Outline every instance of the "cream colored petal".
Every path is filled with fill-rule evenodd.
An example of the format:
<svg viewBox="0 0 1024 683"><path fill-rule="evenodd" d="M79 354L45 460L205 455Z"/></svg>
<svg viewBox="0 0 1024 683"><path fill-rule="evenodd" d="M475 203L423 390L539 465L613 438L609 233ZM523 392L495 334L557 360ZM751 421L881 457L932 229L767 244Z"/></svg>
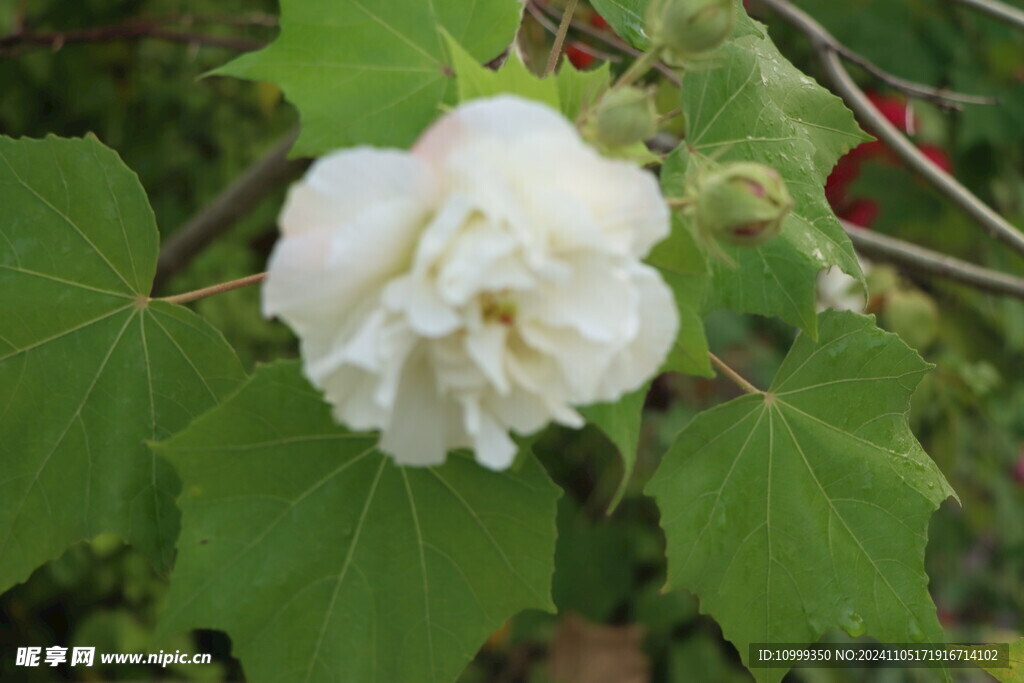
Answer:
<svg viewBox="0 0 1024 683"><path fill-rule="evenodd" d="M679 318L672 292L656 270L643 264L635 264L631 269L634 285L640 293L639 320L639 331L632 343L617 354L602 377L601 387L597 396L597 401L610 401L638 388L656 373L665 360L678 332Z"/></svg>
<svg viewBox="0 0 1024 683"><path fill-rule="evenodd" d="M317 231L335 231L366 210L378 207L395 207L398 211L417 210L425 203L431 203L439 191L431 169L423 161L404 151L357 147L334 152L315 161L302 180L292 186L288 194L279 222L283 235L296 235Z"/></svg>
<svg viewBox="0 0 1024 683"><path fill-rule="evenodd" d="M425 466L442 464L449 449L468 445L461 423L461 410L451 399L438 394L434 376L425 350L421 350L410 357L404 368L390 422L383 427L379 447L392 455L399 464Z"/></svg>
<svg viewBox="0 0 1024 683"><path fill-rule="evenodd" d="M549 328L571 327L585 339L614 347L635 336L638 324L637 315L638 297L630 277L624 268L601 255L585 255L565 260L570 267L571 278L563 285L532 289L519 295L521 321L533 329L538 325Z"/></svg>

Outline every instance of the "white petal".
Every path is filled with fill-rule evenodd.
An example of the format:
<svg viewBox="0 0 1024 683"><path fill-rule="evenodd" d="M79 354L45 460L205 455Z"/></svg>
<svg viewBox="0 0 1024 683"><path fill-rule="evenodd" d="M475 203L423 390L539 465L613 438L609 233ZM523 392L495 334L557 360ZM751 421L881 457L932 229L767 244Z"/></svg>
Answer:
<svg viewBox="0 0 1024 683"><path fill-rule="evenodd" d="M505 357L508 329L504 325L493 323L483 325L478 331L470 332L465 339L465 350L476 365L493 385L497 392L505 394L511 390L505 370Z"/></svg>
<svg viewBox="0 0 1024 683"><path fill-rule="evenodd" d="M462 106L439 120L417 141L412 150L413 154L440 166L445 164L450 153L482 139L503 141L509 145L516 145L533 136L544 135L567 140L579 140L578 134L570 122L553 109L537 102L507 95L474 100Z"/></svg>
<svg viewBox="0 0 1024 683"><path fill-rule="evenodd" d="M517 446L501 425L486 413L482 413L478 430L473 435L473 444L476 460L481 464L493 470L503 470L508 468L514 460L517 452Z"/></svg>
<svg viewBox="0 0 1024 683"><path fill-rule="evenodd" d="M357 147L332 153L315 161L303 179L290 189L279 221L283 234L291 236L316 231L336 231L368 208L391 206L400 210L417 210L423 203L430 203L437 193L437 186L431 170L423 161L404 151Z"/></svg>
<svg viewBox="0 0 1024 683"><path fill-rule="evenodd" d="M679 318L672 292L656 270L643 264L636 264L631 269L634 285L640 293L639 331L632 343L615 356L607 370L602 376L601 388L597 396L597 401L609 401L638 388L658 370L665 360L678 332Z"/></svg>
<svg viewBox="0 0 1024 683"><path fill-rule="evenodd" d="M380 448L393 455L398 464L425 466L443 463L449 449L469 445L459 419L461 412L450 398L439 395L436 390L435 380L425 351L420 351L408 360L402 375L391 420L382 430Z"/></svg>
<svg viewBox="0 0 1024 683"><path fill-rule="evenodd" d="M635 336L637 328L637 293L626 271L600 255L588 255L567 260L571 265L571 279L561 285L534 289L520 296L520 313L524 324L551 327L571 327L587 340L615 346Z"/></svg>

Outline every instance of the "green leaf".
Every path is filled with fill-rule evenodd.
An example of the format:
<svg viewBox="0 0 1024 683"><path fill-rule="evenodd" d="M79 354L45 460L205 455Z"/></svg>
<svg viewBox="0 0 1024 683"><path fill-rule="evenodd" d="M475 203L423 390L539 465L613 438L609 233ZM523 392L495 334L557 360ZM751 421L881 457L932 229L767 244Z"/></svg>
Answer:
<svg viewBox="0 0 1024 683"><path fill-rule="evenodd" d="M592 520L568 497L563 497L558 506L558 539L556 553L556 568L553 581L553 594L560 614L575 612L597 623L602 623L612 617L617 606L628 601L634 588L636 556L636 539L638 532L651 534L658 533L653 525L634 525L619 519Z"/></svg>
<svg viewBox="0 0 1024 683"><path fill-rule="evenodd" d="M689 227L679 213L673 213L670 235L653 249L646 261L658 269L668 285L672 288L680 321L680 325L676 341L667 360L665 369L705 377L713 377L708 354L709 350L702 315L711 279L708 265ZM666 160L661 172L661 182L665 196L672 196L672 188L684 184L685 170L679 151L674 151Z"/></svg>
<svg viewBox="0 0 1024 683"><path fill-rule="evenodd" d="M167 437L213 405L244 376L237 358L218 332L184 308L161 302L146 303L155 268L158 237L153 215L137 177L111 151L94 139L15 140L0 138L0 368L0 590L27 578L31 571L76 542L103 532L118 532L163 567L169 564L179 522L173 500L179 482L169 466L146 449L144 441Z"/></svg>
<svg viewBox="0 0 1024 683"><path fill-rule="evenodd" d="M929 594L923 564L929 517L944 499L955 494L909 430L906 418L911 392L930 366L892 334L876 329L872 317L828 311L819 318L820 336L817 345L806 335L799 335L767 394L750 394L700 414L679 435L646 490L657 499L666 536L670 586L687 588L700 596L702 609L714 617L745 660L750 642L814 642L829 628L842 628L855 635L866 633L884 642L942 641L942 632ZM785 672L781 669L754 669L757 680L779 680Z"/></svg>
<svg viewBox="0 0 1024 683"><path fill-rule="evenodd" d="M610 85L611 76L609 63L605 62L598 68L586 71L577 70L568 60L562 62L555 79L559 94L560 107L563 114L571 121L577 121L582 113L592 105L602 93L607 90Z"/></svg>
<svg viewBox="0 0 1024 683"><path fill-rule="evenodd" d="M778 51L759 25L742 14L734 38L713 54L710 64L688 71L682 83L682 106L687 122L687 149L718 162L737 160L757 161L774 167L783 176L796 205L779 236L758 248L721 246L738 263L738 268L712 258L713 282L707 304L708 310L725 307L740 312L779 317L816 337L815 278L818 271L836 264L845 272L862 279L860 268L851 244L826 201L823 188L830 170L844 152L869 138L862 133L843 103L790 64ZM680 184L665 190L678 197L684 189ZM691 156L690 173L700 172Z"/></svg>
<svg viewBox="0 0 1024 683"><path fill-rule="evenodd" d="M550 78L541 79L529 71L516 52L510 55L503 66L497 71L484 67L456 41L446 33L445 38L450 56L452 68L455 73L459 102L507 93L542 102L556 109L559 109L559 92L554 80Z"/></svg>
<svg viewBox="0 0 1024 683"><path fill-rule="evenodd" d="M214 73L276 83L299 110L303 124L295 154L317 156L337 148L359 143L407 147L438 114L438 105L453 102L454 90L443 35L446 31L480 63L498 57L511 42L519 23L523 5L516 0L478 0L469 4L463 0L391 0L382 3L365 0L281 0L281 34L268 48L243 55Z"/></svg>
<svg viewBox="0 0 1024 683"><path fill-rule="evenodd" d="M591 0L592 5L618 34L637 49L646 50L649 45L649 41L645 32L646 18L646 11L649 0Z"/></svg>
<svg viewBox="0 0 1024 683"><path fill-rule="evenodd" d="M609 505L609 513L615 509L624 495L635 466L640 438L644 403L651 384L648 381L640 389L620 397L616 402L595 404L582 408L581 412L587 420L601 429L617 448L623 461L623 475Z"/></svg>
<svg viewBox="0 0 1024 683"><path fill-rule="evenodd" d="M564 62L555 76L540 78L529 71L516 52L511 54L504 65L496 71L483 66L447 33L445 37L456 79L459 102L502 94L511 94L541 102L561 111L568 119L575 121L610 85L610 70L607 64L590 71L578 71L569 62Z"/></svg>
<svg viewBox="0 0 1024 683"><path fill-rule="evenodd" d="M1021 683L1024 679L1024 637L1009 644L1009 667L995 667L983 665L978 665L984 670L991 674L994 678L1002 683Z"/></svg>
<svg viewBox="0 0 1024 683"><path fill-rule="evenodd" d="M301 376L298 362L283 362L261 367L239 392L178 435L154 447L175 464L183 480L182 529L165 617L170 631L199 626L226 629L249 675L266 680L406 681L454 679L490 633L515 612L530 607L554 609L549 593L555 540L555 509L559 491L531 457L515 472L493 473L461 455L451 455L445 466L427 469L399 467L375 449L376 435L352 434L333 422L328 407Z"/></svg>

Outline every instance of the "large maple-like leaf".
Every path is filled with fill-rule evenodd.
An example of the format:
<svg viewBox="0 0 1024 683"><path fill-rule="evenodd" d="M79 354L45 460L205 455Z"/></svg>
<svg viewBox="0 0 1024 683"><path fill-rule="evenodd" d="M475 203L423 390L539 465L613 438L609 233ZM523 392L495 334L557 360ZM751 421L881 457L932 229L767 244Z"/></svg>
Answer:
<svg viewBox="0 0 1024 683"><path fill-rule="evenodd" d="M316 157L336 148L361 143L404 147L411 143L440 112L439 105L454 99L453 79L444 37L447 32L481 63L498 57L513 39L523 9L518 0L392 0L377 3L368 0L283 0L281 4L281 35L265 49L242 56L219 69L216 73L272 82L280 86L299 111L304 125L295 152Z"/></svg>
<svg viewBox="0 0 1024 683"><path fill-rule="evenodd" d="M929 517L944 499L955 494L912 434L906 422L910 394L929 366L897 337L876 328L871 317L832 312L821 315L819 342L799 336L767 393L747 395L700 414L679 435L647 489L657 499L668 544L669 585L693 590L746 660L748 644L768 642L799 643L816 641L828 628L842 628L855 635L867 634L886 642L942 641L942 632L928 590L923 564ZM754 669L758 680L777 680L785 673L782 669Z"/></svg>
<svg viewBox="0 0 1024 683"><path fill-rule="evenodd" d="M63 552L72 543L105 531L118 532L163 566L168 566L179 523L173 500L179 483L170 467L146 449L144 441L168 436L220 400L244 375L236 356L218 332L182 307L147 300L156 262L158 237L154 217L138 180L112 152L93 138L66 140L51 137L41 141L0 138L0 365L0 590L26 578L33 569Z"/></svg>
<svg viewBox="0 0 1024 683"><path fill-rule="evenodd" d="M183 479L182 530L166 613L167 628L208 627L227 630L251 680L422 681L453 680L491 632L515 612L529 607L553 609L550 595L558 490L531 457L515 472L493 473L464 455L451 454L446 465L434 468L402 468L375 449L376 435L354 434L335 424L321 396L301 377L298 362L282 362L260 368L238 393L173 438L154 447L174 463Z"/></svg>

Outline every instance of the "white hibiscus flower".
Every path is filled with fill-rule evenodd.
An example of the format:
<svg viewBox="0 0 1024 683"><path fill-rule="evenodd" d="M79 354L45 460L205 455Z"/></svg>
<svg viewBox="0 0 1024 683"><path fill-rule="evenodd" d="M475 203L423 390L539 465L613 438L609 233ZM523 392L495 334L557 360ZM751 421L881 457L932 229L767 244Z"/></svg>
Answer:
<svg viewBox="0 0 1024 683"><path fill-rule="evenodd" d="M669 216L655 177L631 164L605 159L585 144L567 120L546 106L507 95L464 104L436 122L409 152L361 147L340 151L319 160L290 192L280 219L282 236L273 253L263 293L264 314L283 318L300 337L305 374L324 394L338 420L355 429L380 429L382 449L404 464L441 464L450 448L472 447L479 462L495 470L510 466L517 449L508 432L532 433L552 420L571 427L584 424L573 406L613 400L643 384L662 364L679 325L672 294L655 270L639 261L669 230Z"/></svg>

